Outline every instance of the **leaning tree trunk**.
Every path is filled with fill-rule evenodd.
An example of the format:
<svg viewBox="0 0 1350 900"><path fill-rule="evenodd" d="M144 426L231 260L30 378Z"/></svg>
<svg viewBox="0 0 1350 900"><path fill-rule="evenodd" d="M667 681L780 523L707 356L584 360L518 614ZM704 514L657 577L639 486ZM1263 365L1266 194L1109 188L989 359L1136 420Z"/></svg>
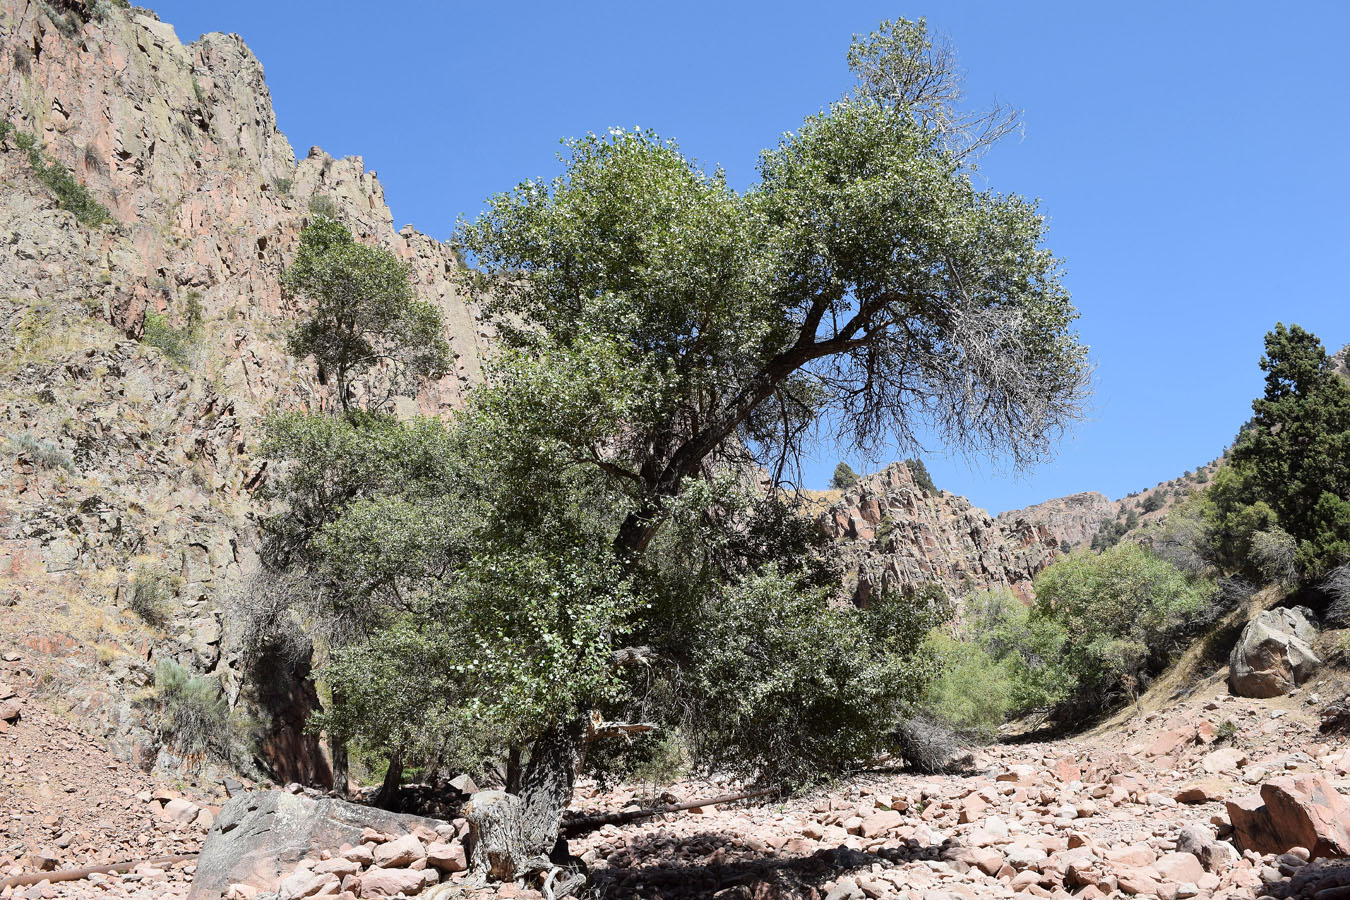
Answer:
<svg viewBox="0 0 1350 900"><path fill-rule="evenodd" d="M570 800L583 753L587 725L580 719L553 724L534 744L518 795L499 791L484 791L473 795L465 809L470 831L468 847L472 872L488 880L510 882L544 873L554 897L564 896L583 881L585 876L571 867L560 831L562 815ZM559 879L560 869L570 869Z"/></svg>
<svg viewBox="0 0 1350 900"><path fill-rule="evenodd" d="M401 799L400 794L401 782L404 769L403 755L401 750L394 750L390 756L387 769L380 789L375 797L374 805L378 808L394 812L401 812Z"/></svg>

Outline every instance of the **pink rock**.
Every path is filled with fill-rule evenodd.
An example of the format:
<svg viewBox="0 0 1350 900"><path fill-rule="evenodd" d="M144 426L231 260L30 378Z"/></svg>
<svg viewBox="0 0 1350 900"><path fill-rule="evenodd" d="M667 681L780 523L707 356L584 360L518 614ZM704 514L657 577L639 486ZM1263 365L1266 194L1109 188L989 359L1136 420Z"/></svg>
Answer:
<svg viewBox="0 0 1350 900"><path fill-rule="evenodd" d="M377 866L369 869L360 877L360 897L394 896L399 893L412 894L421 890L424 884L424 873L420 871L404 868L384 868Z"/></svg>
<svg viewBox="0 0 1350 900"><path fill-rule="evenodd" d="M416 860L424 858L426 854L424 846L416 836L409 834L396 839L379 845L373 851L374 865L384 868L394 868L408 865Z"/></svg>
<svg viewBox="0 0 1350 900"><path fill-rule="evenodd" d="M877 837L903 824L904 818L898 811L886 810L872 814L862 820L860 833L862 837L867 838Z"/></svg>
<svg viewBox="0 0 1350 900"><path fill-rule="evenodd" d="M1204 867L1196 856L1188 852L1175 852L1165 854L1156 861L1153 867L1165 880L1175 883L1197 882L1205 875Z"/></svg>
<svg viewBox="0 0 1350 900"><path fill-rule="evenodd" d="M452 842L433 842L426 847L426 862L442 871L451 873L465 871L467 867L466 855L462 844L458 841Z"/></svg>

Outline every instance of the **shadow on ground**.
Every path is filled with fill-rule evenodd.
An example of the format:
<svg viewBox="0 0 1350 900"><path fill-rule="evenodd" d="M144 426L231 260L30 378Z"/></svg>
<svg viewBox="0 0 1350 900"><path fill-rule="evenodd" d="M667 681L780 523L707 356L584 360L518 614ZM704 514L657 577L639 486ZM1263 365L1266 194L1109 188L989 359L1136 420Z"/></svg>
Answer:
<svg viewBox="0 0 1350 900"><path fill-rule="evenodd" d="M602 869L593 873L593 882L600 896L614 900L633 898L709 898L718 894L726 900L802 900L825 897L824 885L843 876L869 870L875 863L887 868L907 862L942 859L943 847L918 845L914 840L895 847L868 852L839 848L823 849L804 857L779 857L751 851L734 851L726 834L707 832L685 836L648 835L627 848L633 860L627 867Z"/></svg>
<svg viewBox="0 0 1350 900"><path fill-rule="evenodd" d="M1350 900L1350 859L1320 860L1304 866L1290 865L1295 861L1287 857L1280 857L1283 878L1264 881L1262 894L1285 900Z"/></svg>

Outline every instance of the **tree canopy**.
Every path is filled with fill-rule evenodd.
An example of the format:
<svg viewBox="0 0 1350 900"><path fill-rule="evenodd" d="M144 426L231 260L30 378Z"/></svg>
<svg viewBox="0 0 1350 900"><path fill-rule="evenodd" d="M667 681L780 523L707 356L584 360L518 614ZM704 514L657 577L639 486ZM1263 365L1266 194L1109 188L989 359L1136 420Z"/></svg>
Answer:
<svg viewBox="0 0 1350 900"><path fill-rule="evenodd" d="M412 390L418 378L443 374L449 367L449 347L444 336L442 318L436 306L415 298L406 265L388 251L358 242L346 227L333 219L320 216L302 232L299 252L280 280L285 295L310 304L305 317L289 336L288 350L300 359L312 355L318 365L321 379L334 378L342 410L353 406L352 386L354 378L370 373L365 409L381 409L394 397Z"/></svg>
<svg viewBox="0 0 1350 900"><path fill-rule="evenodd" d="M1204 508L1211 528L1210 543L1219 562L1230 569L1283 567L1278 550L1288 537L1295 542L1297 563L1307 575L1316 576L1350 559L1350 392L1350 382L1338 375L1319 338L1299 326L1278 324L1266 337L1260 365L1265 374L1264 394L1253 402L1253 417L1240 434L1231 454L1231 464L1218 471L1206 495Z"/></svg>
<svg viewBox="0 0 1350 900"><path fill-rule="evenodd" d="M1071 329L1075 314L1034 203L974 187L969 149L953 145L952 117L938 116L951 94L888 92L867 70L904 71L903 84L954 79L919 24L899 21L855 43L851 60L863 83L761 155L759 183L742 194L653 132L617 130L568 142L557 179L523 182L459 228L455 241L476 263L465 284L501 334L501 346L462 413L446 425L351 417L317 426L294 419L274 422L273 455L283 463L277 489L293 502L271 531L284 559L308 572L301 598L312 619L353 621L361 638L338 646L325 673L349 707L325 714L329 727L359 742L410 747L484 767L494 758L530 762L504 779L510 791L474 803L475 866L501 877L547 866L573 780L592 741L662 728L679 733L699 762L773 783L797 784L898 748L895 729L933 672L919 648L929 628L949 613L940 595L878 596L867 610L842 609L829 601L839 582L824 535L756 476L762 465L775 483L792 476L802 446L822 419L837 424L842 442L863 451L913 443L918 427L937 428L956 449L1004 455L1019 467L1041 459L1079 412L1087 384L1086 352ZM388 473L372 471L393 452L401 457Z"/></svg>

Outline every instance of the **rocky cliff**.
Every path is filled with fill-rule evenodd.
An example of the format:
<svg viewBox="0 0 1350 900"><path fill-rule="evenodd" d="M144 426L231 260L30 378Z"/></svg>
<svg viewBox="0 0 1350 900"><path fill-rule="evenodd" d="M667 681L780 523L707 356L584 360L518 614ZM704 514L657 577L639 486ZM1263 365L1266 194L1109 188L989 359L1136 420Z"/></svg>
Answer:
<svg viewBox="0 0 1350 900"><path fill-rule="evenodd" d="M968 500L945 491L928 492L918 484L905 463L895 463L861 480L818 518L828 535L840 543L848 574L846 588L855 603L864 604L878 591L911 592L935 582L954 597L985 589L1006 588L1026 601L1032 597L1031 579L1057 556L1060 539L1046 527L1021 519L995 519Z"/></svg>
<svg viewBox="0 0 1350 900"><path fill-rule="evenodd" d="M1115 514L1115 504L1106 496L1098 492L1082 492L1064 497L1052 499L1026 508L1000 513L995 519L999 522L1010 525L1020 521L1032 522L1045 527L1057 538L1076 548L1089 543L1103 522L1110 520Z"/></svg>
<svg viewBox="0 0 1350 900"><path fill-rule="evenodd" d="M124 757L149 767L174 765L155 733L151 686L155 664L164 657L219 679L233 704L244 689L221 604L225 593L254 562L255 489L266 473L250 453L263 414L278 408L331 403L330 390L284 352L285 329L295 313L282 298L277 280L316 210L338 218L363 240L388 248L409 263L418 295L440 305L457 370L424 389L415 406L431 414L455 407L478 374L487 335L452 285L456 257L450 248L408 227L396 231L378 179L358 157L336 160L315 147L298 161L275 119L261 64L236 35L209 34L188 46L147 10L66 0L0 0L0 118L10 124L0 148L0 585L0 649L18 653L60 703L80 715ZM61 206L22 143L28 134L112 213L113 222L89 228ZM174 360L140 340L147 309L181 327L190 307L199 308L201 323L183 359ZM297 776L311 774L313 745L282 721L263 721L263 744L284 750L271 763Z"/></svg>

